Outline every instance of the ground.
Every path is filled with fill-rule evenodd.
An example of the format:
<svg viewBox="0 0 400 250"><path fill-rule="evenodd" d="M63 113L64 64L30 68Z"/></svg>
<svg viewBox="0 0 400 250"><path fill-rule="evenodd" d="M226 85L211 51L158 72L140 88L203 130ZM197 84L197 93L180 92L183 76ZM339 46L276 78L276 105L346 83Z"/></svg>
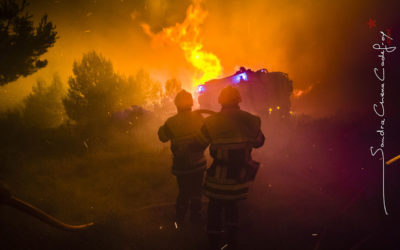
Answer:
<svg viewBox="0 0 400 250"><path fill-rule="evenodd" d="M161 144L154 135L136 144L117 145L112 143L92 150L90 143L86 152L65 154L34 154L27 152L8 153L0 175L10 187L14 195L27 201L70 224L80 224L92 221L96 224L90 229L79 232L66 232L55 229L7 206L0 206L0 242L4 249L206 249L205 223L192 226L188 221L183 228L176 229L173 222L175 201L177 190L175 178L170 172L170 152L167 144ZM249 198L240 204L240 225L239 244L241 249L396 249L397 216L384 216L382 201L381 169L378 160L370 156L369 148L375 137L374 131L353 122L312 121L298 123L294 122L277 126L265 122L263 128L267 138L265 147L254 151L254 158L263 164L250 190ZM394 167L388 168L387 186L389 211L395 214L397 204L394 177L399 176ZM203 215L205 220L207 201L204 197ZM120 136L130 138L130 134Z"/></svg>

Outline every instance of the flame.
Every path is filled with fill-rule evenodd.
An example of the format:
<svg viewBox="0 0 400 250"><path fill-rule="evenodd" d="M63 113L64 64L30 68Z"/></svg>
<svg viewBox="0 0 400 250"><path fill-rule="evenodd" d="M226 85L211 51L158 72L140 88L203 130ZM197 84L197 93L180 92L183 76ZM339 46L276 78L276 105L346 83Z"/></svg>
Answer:
<svg viewBox="0 0 400 250"><path fill-rule="evenodd" d="M305 89L304 90L298 89L294 89L293 91L293 95L295 98L299 98L304 95L308 93L312 90L313 86L311 85L309 86Z"/></svg>
<svg viewBox="0 0 400 250"><path fill-rule="evenodd" d="M208 13L201 6L201 0L194 0L187 10L185 19L182 23L178 23L174 26L168 27L156 34L152 32L148 24L143 23L142 26L144 32L152 38L154 43L171 43L176 44L183 50L185 58L189 63L197 69L192 80L194 86L200 85L209 80L221 76L222 72L222 67L220 61L216 55L212 53L203 50L203 45L200 36L200 27L203 23Z"/></svg>

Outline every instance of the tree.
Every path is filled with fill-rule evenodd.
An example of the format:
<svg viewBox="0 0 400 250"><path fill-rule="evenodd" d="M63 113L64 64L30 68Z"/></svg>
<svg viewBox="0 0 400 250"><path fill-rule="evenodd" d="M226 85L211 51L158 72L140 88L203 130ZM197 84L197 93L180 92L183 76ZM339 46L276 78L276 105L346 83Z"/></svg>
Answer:
<svg viewBox="0 0 400 250"><path fill-rule="evenodd" d="M136 105L151 109L154 102L159 102L162 94L162 86L159 82L152 80L149 74L145 71L141 70L134 76L132 76L127 79L115 73L111 62L96 52L92 51L83 55L81 62L75 61L73 65L73 73L68 82L70 88L66 97L63 101L66 112L69 117L80 125L100 125L107 121L111 117L114 112L129 109L132 105Z"/></svg>
<svg viewBox="0 0 400 250"><path fill-rule="evenodd" d="M149 73L143 70L141 70L136 73L135 77L129 77L128 82L128 86L129 91L128 92L131 96L131 102L136 105L146 106L147 105L152 104L160 99L162 94L162 88L161 84L157 81L155 81L150 77Z"/></svg>
<svg viewBox="0 0 400 250"><path fill-rule="evenodd" d="M164 85L164 92L162 93L162 97L159 102L160 103L155 103L154 108L154 109L159 115L167 117L172 115L176 111L176 107L174 103L174 100L177 93L181 90L182 90L182 85L180 81L175 78L171 78L166 81Z"/></svg>
<svg viewBox="0 0 400 250"><path fill-rule="evenodd" d="M47 52L48 48L53 46L57 38L57 33L53 24L47 21L47 15L44 15L39 22L38 26L34 27L31 14L24 11L28 4L23 0L20 5L14 0L3 0L0 4L0 86L16 80L22 76L27 76L46 66L47 60L41 60L40 56Z"/></svg>
<svg viewBox="0 0 400 250"><path fill-rule="evenodd" d="M65 121L66 117L62 99L65 95L65 91L61 81L58 75L54 75L53 81L50 86L46 86L46 83L42 80L38 80L36 84L33 88L33 92L24 100L25 107L23 111L23 118L25 122L28 126L34 127L45 128L51 128L56 127L60 125Z"/></svg>
<svg viewBox="0 0 400 250"><path fill-rule="evenodd" d="M176 78L172 78L172 79L167 80L165 84L165 96L172 98L174 98L179 91L182 90L182 83L178 80Z"/></svg>
<svg viewBox="0 0 400 250"><path fill-rule="evenodd" d="M121 96L125 90L123 80L118 75L114 73L112 63L97 53L93 51L85 54L80 62L75 61L73 65L73 74L75 75L70 77L68 83L70 88L66 97L63 101L66 112L69 117L80 125L84 125L95 122L96 123L102 122L110 118L112 113L121 108L122 104Z"/></svg>

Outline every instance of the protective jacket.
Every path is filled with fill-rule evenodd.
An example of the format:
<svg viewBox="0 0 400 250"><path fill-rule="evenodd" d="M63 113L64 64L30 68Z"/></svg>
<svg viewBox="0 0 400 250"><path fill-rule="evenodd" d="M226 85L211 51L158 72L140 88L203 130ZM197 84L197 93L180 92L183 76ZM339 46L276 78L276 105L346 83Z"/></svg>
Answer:
<svg viewBox="0 0 400 250"><path fill-rule="evenodd" d="M207 172L204 190L206 196L216 199L231 200L245 199L247 196L249 184L254 179L259 166L259 163L252 160L251 155L252 148L262 147L265 139L263 134L260 129L261 122L260 118L242 110L241 111L238 106L229 108L223 107L221 112L212 115L205 119L202 129L202 133L210 141L210 153L214 160Z"/></svg>
<svg viewBox="0 0 400 250"><path fill-rule="evenodd" d="M173 154L172 172L175 176L189 174L204 170L206 166L206 161L204 157L204 149L208 146L208 142L201 133L200 130L203 124L204 120L200 113L188 110L180 112L168 119L163 126L160 127L158 134L160 141L164 142L171 141L171 150Z"/></svg>

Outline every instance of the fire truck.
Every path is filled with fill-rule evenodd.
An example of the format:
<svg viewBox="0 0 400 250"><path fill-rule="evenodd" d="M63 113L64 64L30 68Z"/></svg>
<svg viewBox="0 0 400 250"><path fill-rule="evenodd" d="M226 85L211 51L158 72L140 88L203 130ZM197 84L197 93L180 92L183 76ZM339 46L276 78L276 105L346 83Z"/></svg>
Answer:
<svg viewBox="0 0 400 250"><path fill-rule="evenodd" d="M291 108L290 97L293 91L292 81L291 81L286 73L280 72L268 72L267 69L262 69L255 71L242 67L235 74L224 78L211 80L197 87L198 101L201 109L206 109L216 111L220 110L220 105L218 103L218 95L224 87L231 85L238 88L241 94L242 100L240 104L242 109L253 113L265 118L277 118L281 119L290 117L291 113Z"/></svg>

